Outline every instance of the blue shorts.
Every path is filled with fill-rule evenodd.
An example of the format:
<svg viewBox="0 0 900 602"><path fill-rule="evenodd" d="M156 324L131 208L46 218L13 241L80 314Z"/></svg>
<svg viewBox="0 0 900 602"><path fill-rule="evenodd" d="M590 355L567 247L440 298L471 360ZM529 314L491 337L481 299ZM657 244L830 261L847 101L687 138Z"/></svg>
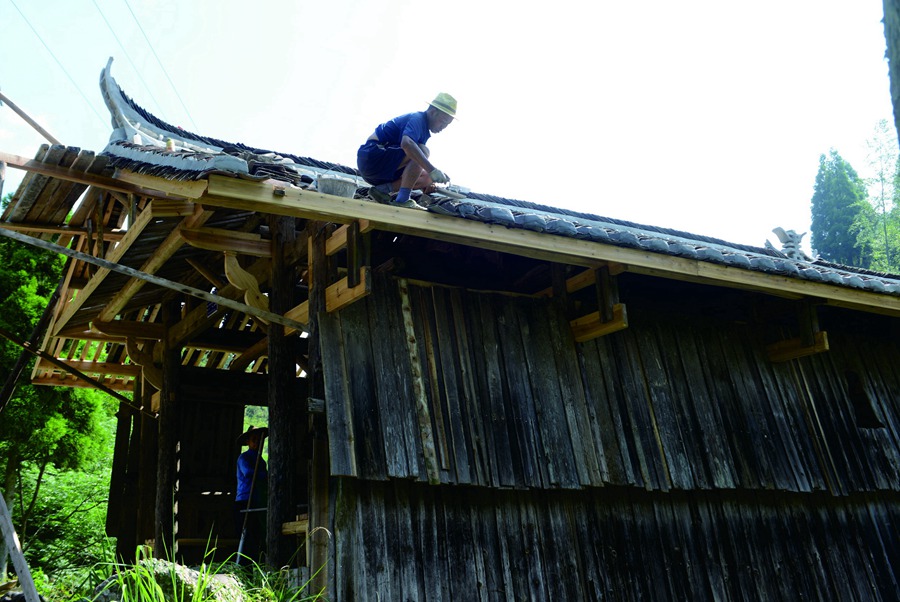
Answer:
<svg viewBox="0 0 900 602"><path fill-rule="evenodd" d="M373 140L369 140L359 148L357 158L357 165L361 175L369 184L374 185L393 182L401 178L402 172L400 165L407 155L401 147L383 145Z"/></svg>

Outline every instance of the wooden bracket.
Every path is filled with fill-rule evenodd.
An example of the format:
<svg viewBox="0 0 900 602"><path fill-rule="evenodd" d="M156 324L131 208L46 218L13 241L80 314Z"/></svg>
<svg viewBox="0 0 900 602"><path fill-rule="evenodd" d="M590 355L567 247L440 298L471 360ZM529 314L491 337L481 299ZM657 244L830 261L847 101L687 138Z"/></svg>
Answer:
<svg viewBox="0 0 900 602"><path fill-rule="evenodd" d="M615 277L611 272L609 266L603 266L593 271L593 278L596 288L598 304L598 311L592 313L570 321L570 325L576 342L582 342L628 328L627 312L624 304L619 302L618 286Z"/></svg>
<svg viewBox="0 0 900 602"><path fill-rule="evenodd" d="M767 346L766 350L769 360L773 362L782 362L823 352L830 350L826 331L820 331L817 313L817 302L807 299L800 302L798 310L798 321L800 333L798 337L777 342Z"/></svg>
<svg viewBox="0 0 900 602"><path fill-rule="evenodd" d="M583 342L619 331L628 327L628 322L625 304L615 304L612 308L612 319L604 322L599 311L581 317L569 322L576 342Z"/></svg>

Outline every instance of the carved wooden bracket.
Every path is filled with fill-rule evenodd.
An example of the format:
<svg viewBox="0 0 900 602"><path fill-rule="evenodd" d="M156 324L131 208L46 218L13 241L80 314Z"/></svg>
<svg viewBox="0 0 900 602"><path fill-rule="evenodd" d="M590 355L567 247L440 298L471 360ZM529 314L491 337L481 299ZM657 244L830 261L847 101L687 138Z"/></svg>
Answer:
<svg viewBox="0 0 900 602"><path fill-rule="evenodd" d="M268 298L263 295L259 289L259 285L255 277L240 266L238 261L236 252L232 251L224 251L225 269L225 273L229 283L238 288L245 291L244 296L245 303L250 306L263 310L268 311L269 307ZM268 321L257 317L256 319L264 324L268 324Z"/></svg>

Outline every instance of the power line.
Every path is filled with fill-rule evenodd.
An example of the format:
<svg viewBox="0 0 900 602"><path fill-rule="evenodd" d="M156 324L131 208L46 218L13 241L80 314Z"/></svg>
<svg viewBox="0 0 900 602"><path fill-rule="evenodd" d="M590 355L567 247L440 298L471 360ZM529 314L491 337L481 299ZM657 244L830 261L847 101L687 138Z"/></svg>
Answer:
<svg viewBox="0 0 900 602"><path fill-rule="evenodd" d="M131 13L139 29L147 42L150 49L157 61L165 76L169 82L176 96L192 124L195 132L199 130L184 102L179 94L175 85L167 72L155 50L154 46L150 41L133 10L131 8L127 0L123 0L126 6Z"/></svg>
<svg viewBox="0 0 900 602"><path fill-rule="evenodd" d="M118 44L129 63L130 63L138 78L144 86L150 97L158 108L162 117L165 118L161 103L154 96L151 89L144 79L119 38L103 12L95 0L92 1L95 7L100 14L110 32Z"/></svg>
<svg viewBox="0 0 900 602"><path fill-rule="evenodd" d="M10 0L11 3L51 56L56 62L66 76L101 122L105 125L108 124L97 111L94 106L69 73L61 62L52 51L40 35L14 1Z"/></svg>

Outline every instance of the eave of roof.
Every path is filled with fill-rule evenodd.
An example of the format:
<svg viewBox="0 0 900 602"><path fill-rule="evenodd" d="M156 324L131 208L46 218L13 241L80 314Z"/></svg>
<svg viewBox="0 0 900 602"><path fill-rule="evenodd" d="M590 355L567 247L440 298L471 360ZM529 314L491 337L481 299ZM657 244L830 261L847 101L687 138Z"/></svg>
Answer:
<svg viewBox="0 0 900 602"><path fill-rule="evenodd" d="M471 193L462 201L435 195L424 199L430 213L400 210L364 201L322 195L308 189L316 175L327 171L359 176L354 168L284 153L278 153L198 135L163 122L134 103L115 83L108 64L101 75L101 88L117 127L105 152L114 167L169 180L207 179L210 187L197 201L213 206L251 208L264 212L345 222L360 219L370 219L376 227L590 267L609 262L621 263L629 270L661 276L747 287L785 296L815 296L838 304L900 312L900 277L822 262L793 260L776 250L737 244L713 238L485 194ZM278 167L255 174L250 163ZM166 151L165 142L171 137L178 150ZM243 181L239 178L265 180L260 182Z"/></svg>

